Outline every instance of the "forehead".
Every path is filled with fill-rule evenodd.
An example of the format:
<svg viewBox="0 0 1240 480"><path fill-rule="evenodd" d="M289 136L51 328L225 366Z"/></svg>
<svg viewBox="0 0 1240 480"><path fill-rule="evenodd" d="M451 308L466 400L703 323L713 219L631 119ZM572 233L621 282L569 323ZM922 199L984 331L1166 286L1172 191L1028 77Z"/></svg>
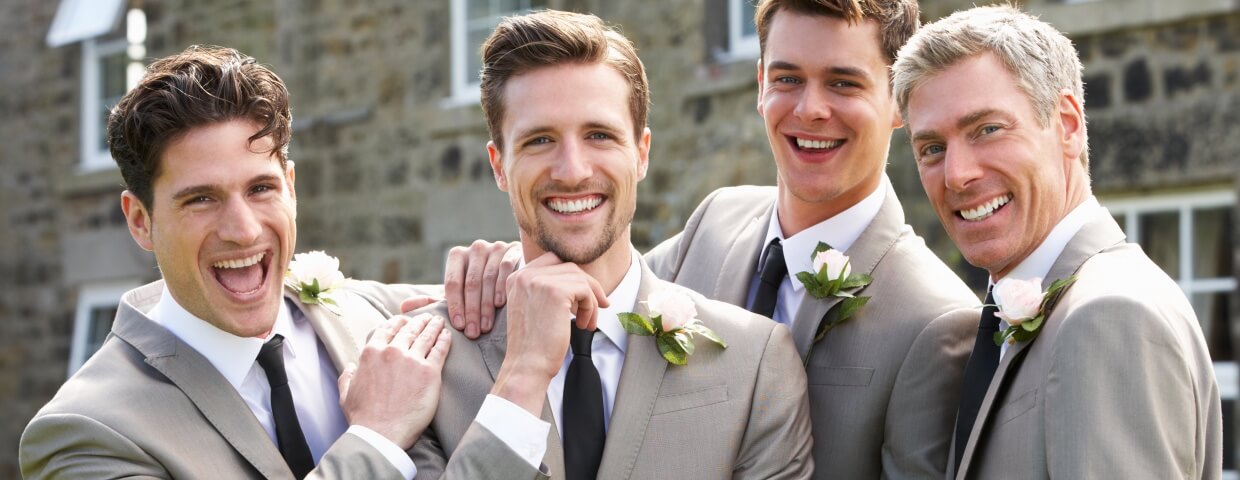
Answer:
<svg viewBox="0 0 1240 480"><path fill-rule="evenodd" d="M567 129L590 124L605 124L631 132L633 127L629 107L630 88L626 79L614 68L604 63L573 63L538 68L511 78L504 87L504 108L503 135L507 137L534 129Z"/></svg>
<svg viewBox="0 0 1240 480"><path fill-rule="evenodd" d="M766 41L764 56L765 62L786 61L805 66L832 66L841 65L864 66L880 70L885 74L888 66L879 38L880 27L876 21L867 18L853 25L841 17L780 10L773 17Z"/></svg>
<svg viewBox="0 0 1240 480"><path fill-rule="evenodd" d="M1032 104L1027 95L1019 87L1015 76L992 53L983 53L956 62L944 70L930 75L910 91L907 110L910 130L915 136L920 131L932 129L938 131L956 127L957 123L981 112L990 112L1032 118L1034 114Z"/></svg>
<svg viewBox="0 0 1240 480"><path fill-rule="evenodd" d="M282 174L278 156L272 151L273 141L269 136L250 142L249 137L261 129L257 124L243 120L232 120L192 128L168 142L160 156L159 172L152 185L157 190L167 186L165 194L193 185L224 185L248 181L257 175Z"/></svg>

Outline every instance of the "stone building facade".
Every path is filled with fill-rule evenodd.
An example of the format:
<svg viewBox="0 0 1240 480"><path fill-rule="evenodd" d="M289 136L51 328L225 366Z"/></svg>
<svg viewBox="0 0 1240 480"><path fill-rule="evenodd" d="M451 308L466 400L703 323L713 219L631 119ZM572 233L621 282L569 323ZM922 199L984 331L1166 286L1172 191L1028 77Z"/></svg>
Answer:
<svg viewBox="0 0 1240 480"><path fill-rule="evenodd" d="M496 14L537 6L592 12L618 26L637 44L651 78L653 147L649 175L641 185L632 239L644 249L677 232L695 205L715 187L737 184L774 184L775 177L761 120L756 113L755 40L746 0L434 0L274 0L259 2L232 0L13 0L0 6L0 236L0 402L10 414L0 421L0 477L15 477L17 441L26 422L106 334L118 292L159 277L152 256L132 244L119 209L120 175L99 156L97 118L124 88L128 56L147 60L177 52L194 43L233 46L269 65L286 80L293 98L294 130L291 157L297 164L299 250L324 249L340 258L348 276L389 281L438 282L446 249L478 238L511 239L517 235L505 195L495 188L484 147L488 135L471 81L471 56ZM1031 0L1023 6L1072 35L1085 62L1094 190L1131 233L1192 294L1215 355L1224 391L1236 397L1234 347L1240 335L1240 298L1236 286L1240 231L1236 226L1240 174L1240 10L1223 0ZM916 229L972 284L985 286L985 274L964 264L927 205L902 131L893 143L888 172ZM99 9L98 4L117 4L105 32L71 40L74 22L58 19L57 9ZM924 20L934 20L973 1L923 0ZM146 35L127 39L132 10L141 10Z"/></svg>

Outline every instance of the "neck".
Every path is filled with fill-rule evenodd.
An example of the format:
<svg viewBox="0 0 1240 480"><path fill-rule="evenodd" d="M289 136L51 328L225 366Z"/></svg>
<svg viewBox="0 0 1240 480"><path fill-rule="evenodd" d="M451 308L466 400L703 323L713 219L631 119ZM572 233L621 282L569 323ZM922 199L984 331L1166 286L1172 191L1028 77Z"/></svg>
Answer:
<svg viewBox="0 0 1240 480"><path fill-rule="evenodd" d="M778 218L781 231L784 237L790 237L800 232L837 215L853 207L865 199L877 189L881 183L881 175L872 182L869 182L853 191L845 192L828 199L820 201L802 199L789 190L783 183L778 186Z"/></svg>
<svg viewBox="0 0 1240 480"><path fill-rule="evenodd" d="M617 236L614 242L602 255L587 264L578 264L583 271L599 282L605 293L610 296L624 278L632 264L632 248L630 238L630 228L626 227L623 233ZM529 238L522 231L521 236L523 253L527 264L546 253L533 238Z"/></svg>

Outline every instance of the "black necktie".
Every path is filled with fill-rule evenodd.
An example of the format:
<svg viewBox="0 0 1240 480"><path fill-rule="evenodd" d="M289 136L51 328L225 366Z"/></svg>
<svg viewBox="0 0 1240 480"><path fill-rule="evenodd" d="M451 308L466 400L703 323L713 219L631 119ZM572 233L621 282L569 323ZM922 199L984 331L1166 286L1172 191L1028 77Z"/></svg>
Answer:
<svg viewBox="0 0 1240 480"><path fill-rule="evenodd" d="M595 332L577 328L575 323L572 327L570 342L573 357L566 374L562 404L564 433L563 439L567 480L596 479L605 444L604 406L601 379L591 357L591 342Z"/></svg>
<svg viewBox="0 0 1240 480"><path fill-rule="evenodd" d="M787 265L785 261L780 240L776 237L767 247L765 253L765 263L762 270L759 283L751 311L769 318L774 318L775 307L778 297L779 286L787 275Z"/></svg>
<svg viewBox="0 0 1240 480"><path fill-rule="evenodd" d="M271 408L276 430L279 451L297 479L303 479L314 467L314 462L299 423L285 369L283 355L283 336L276 334L262 346L257 358L258 365L265 371L271 390Z"/></svg>
<svg viewBox="0 0 1240 480"><path fill-rule="evenodd" d="M963 453L981 405L1000 360L1000 347L995 343L993 338L998 329L998 322L995 314L998 308L994 306L993 294L989 290L981 316L973 350L967 362L958 411L955 433L955 457L957 472L959 470Z"/></svg>

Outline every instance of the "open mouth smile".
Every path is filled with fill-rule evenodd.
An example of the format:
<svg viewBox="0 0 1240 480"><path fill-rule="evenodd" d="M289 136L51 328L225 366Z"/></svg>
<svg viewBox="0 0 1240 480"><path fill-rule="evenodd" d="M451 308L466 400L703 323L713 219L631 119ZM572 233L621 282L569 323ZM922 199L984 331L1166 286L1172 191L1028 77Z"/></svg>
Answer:
<svg viewBox="0 0 1240 480"><path fill-rule="evenodd" d="M247 257L218 261L211 265L214 276L218 283L227 291L240 296L245 296L255 294L265 285L270 265L271 257L270 252L264 251Z"/></svg>
<svg viewBox="0 0 1240 480"><path fill-rule="evenodd" d="M1013 197L1010 193L994 198L987 202L977 207L971 209L957 210L957 215L967 221L973 222L983 220L993 215L1011 201Z"/></svg>
<svg viewBox="0 0 1240 480"><path fill-rule="evenodd" d="M798 137L788 137L793 140L795 145L799 150L809 152L823 152L833 150L838 148L844 144L845 140L841 139L833 140L817 140Z"/></svg>
<svg viewBox="0 0 1240 480"><path fill-rule="evenodd" d="M563 215L580 215L591 212L604 203L605 199L603 195L594 194L583 197L571 199L556 197L545 199L544 203L550 210Z"/></svg>

